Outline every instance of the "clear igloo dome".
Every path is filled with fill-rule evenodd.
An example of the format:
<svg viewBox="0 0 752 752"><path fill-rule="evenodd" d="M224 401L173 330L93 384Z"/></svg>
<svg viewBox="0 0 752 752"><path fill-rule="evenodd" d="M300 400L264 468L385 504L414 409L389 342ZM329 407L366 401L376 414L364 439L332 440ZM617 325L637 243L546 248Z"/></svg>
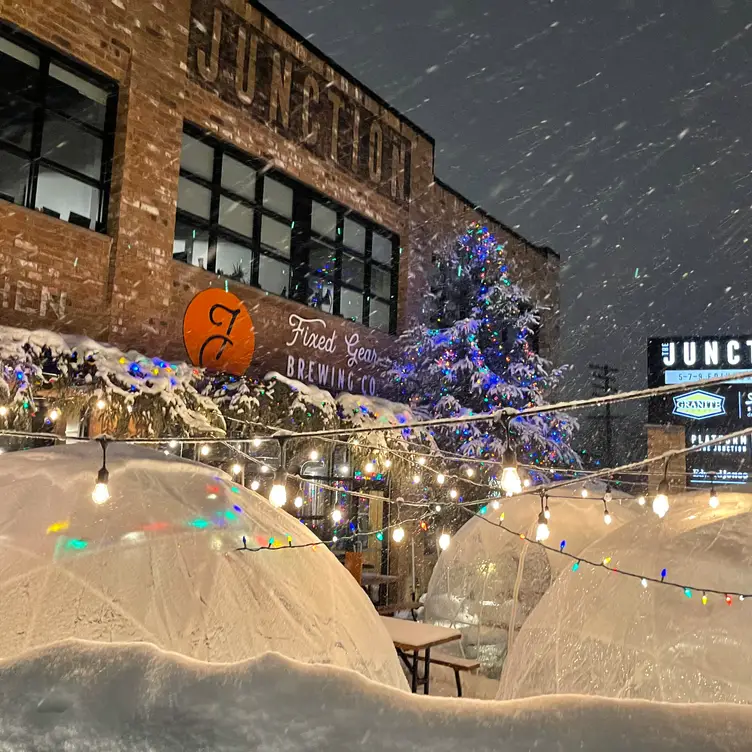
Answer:
<svg viewBox="0 0 752 752"><path fill-rule="evenodd" d="M349 573L324 546L253 553L237 552L245 535L248 547L267 545L271 537L286 547L288 534L294 543L316 542L317 538L299 521L211 467L178 459L138 446L111 444L107 452L111 500L99 506L92 501L92 491L103 456L97 443L78 444L4 454L0 459L0 601L2 608L0 659L12 658L28 650L69 638L106 642L149 642L167 650L212 663L240 661L271 651L305 662L335 664L394 687L407 688L394 647L369 600Z"/></svg>
<svg viewBox="0 0 752 752"><path fill-rule="evenodd" d="M662 569L667 569L667 580L700 588L688 597L683 590L650 583L644 588L639 578L621 576L582 564L576 571L564 570L528 618L505 663L497 698L501 699L547 694L571 693L675 702L752 702L752 645L750 638L752 599L740 603L735 597L728 606L724 595L709 594L704 606L702 588L752 593L752 574L748 568L752 550L752 494L721 493L718 509L708 507L708 491L674 496L669 512L662 521L649 512L589 546L581 555L596 561L612 556L611 566L660 579Z"/></svg>
<svg viewBox="0 0 752 752"><path fill-rule="evenodd" d="M431 577L425 602L425 621L458 629L463 635L461 643L448 645L446 650L454 650L480 661L483 674L498 679L508 650L510 630L514 638L564 564L561 557L526 542L475 516L467 522L453 538L450 546L439 558ZM581 496L583 486L574 486L556 491L557 497L547 499L551 514L549 544L557 548L562 540L566 541L566 551L577 553L594 541L633 518L637 503L615 490L609 508L612 519L610 526L605 524L602 498L606 488L603 484L588 484L588 499ZM510 499L500 499L500 508L489 503L486 517L496 523L504 513L503 525L533 538L540 509L540 495L530 494Z"/></svg>

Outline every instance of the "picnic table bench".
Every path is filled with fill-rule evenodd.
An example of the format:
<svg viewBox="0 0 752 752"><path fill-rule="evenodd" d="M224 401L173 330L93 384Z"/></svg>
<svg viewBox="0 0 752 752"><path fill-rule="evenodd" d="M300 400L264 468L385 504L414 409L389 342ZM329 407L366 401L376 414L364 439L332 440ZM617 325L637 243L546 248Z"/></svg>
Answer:
<svg viewBox="0 0 752 752"><path fill-rule="evenodd" d="M461 635L459 631L443 627L385 616L381 616L382 622L386 628L400 658L409 671L411 678L411 691L416 694L419 686L423 686L425 694L429 694L430 678L431 648L460 639ZM424 672L422 678L418 672L418 667L420 662L424 662Z"/></svg>
<svg viewBox="0 0 752 752"><path fill-rule="evenodd" d="M379 614L383 616L394 616L396 613L405 611L410 612L413 620L417 622L416 611L424 605L417 601L406 601L398 603L384 606L380 606L376 609Z"/></svg>
<svg viewBox="0 0 752 752"><path fill-rule="evenodd" d="M480 663L476 660L452 655L439 652L432 655L431 659L431 663L452 668L454 672L458 697L462 697L462 688L460 676L460 672L465 671L469 672L480 668ZM419 660L424 661L423 656Z"/></svg>

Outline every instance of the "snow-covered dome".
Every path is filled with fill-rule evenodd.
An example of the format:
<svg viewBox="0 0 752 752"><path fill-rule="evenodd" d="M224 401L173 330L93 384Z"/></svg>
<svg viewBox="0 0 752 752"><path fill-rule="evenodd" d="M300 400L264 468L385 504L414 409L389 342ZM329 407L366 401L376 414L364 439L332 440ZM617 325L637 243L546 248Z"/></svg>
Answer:
<svg viewBox="0 0 752 752"><path fill-rule="evenodd" d="M563 565L562 557L525 542L478 517L473 517L453 537L450 547L441 554L432 574L425 602L425 621L461 630L464 639L458 647L465 656L479 659L484 674L498 679L507 653L510 627L516 635ZM612 520L610 527L605 524L602 497L607 488L601 484L588 484L588 498L583 498L581 485L559 489L548 502L551 513L549 544L557 548L562 540L566 540L566 551L575 553L633 517L636 503L615 490L609 506ZM540 495L531 494L500 501L499 509L495 504L488 504L486 518L495 524L504 513L503 526L533 538L540 509Z"/></svg>
<svg viewBox="0 0 752 752"><path fill-rule="evenodd" d="M724 595L708 594L707 604L703 606L701 589L687 597L682 589L650 584L644 589L639 579L617 575L582 564L577 571L564 571L526 621L505 664L498 694L499 699L558 693L569 693L637 698L673 702L752 702L752 644L750 640L752 601L726 603ZM708 507L708 491L676 495L663 521L649 512L588 547L581 555L595 561L611 556L613 567L658 578L665 567L667 580L700 588L752 592L752 575L748 565L752 551L752 494L721 493L718 509Z"/></svg>
<svg viewBox="0 0 752 752"><path fill-rule="evenodd" d="M111 444L106 454L112 500L99 506L92 502L92 491L102 459L99 445L88 442L6 454L0 457L0 603L2 607L0 659L12 658L27 650L72 637L102 642L149 642L167 650L212 663L240 661L272 650L297 660L348 667L376 681L404 689L406 684L394 647L364 592L325 546L252 553L237 552L245 535L248 547L267 545L271 537L286 547L288 534L294 543L316 542L317 538L297 520L211 467L170 457L139 446Z"/></svg>

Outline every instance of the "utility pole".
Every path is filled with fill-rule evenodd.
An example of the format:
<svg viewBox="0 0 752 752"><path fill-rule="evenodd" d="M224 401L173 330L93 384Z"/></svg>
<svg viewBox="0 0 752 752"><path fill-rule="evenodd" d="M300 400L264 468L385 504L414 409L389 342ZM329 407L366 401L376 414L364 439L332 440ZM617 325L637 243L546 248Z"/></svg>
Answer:
<svg viewBox="0 0 752 752"><path fill-rule="evenodd" d="M610 395L616 388L614 374L618 373L618 369L612 367L607 364L589 364L591 373L593 392L592 396L596 397ZM611 412L611 404L605 405L605 415L596 418L605 421L606 459L607 467L614 467L613 446L613 420Z"/></svg>

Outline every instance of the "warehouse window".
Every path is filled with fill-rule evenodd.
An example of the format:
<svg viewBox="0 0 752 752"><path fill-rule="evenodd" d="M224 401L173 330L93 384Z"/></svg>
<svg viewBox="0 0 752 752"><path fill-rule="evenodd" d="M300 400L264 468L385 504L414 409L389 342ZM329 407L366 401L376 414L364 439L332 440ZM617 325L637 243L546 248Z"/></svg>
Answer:
<svg viewBox="0 0 752 752"><path fill-rule="evenodd" d="M74 224L103 232L105 228L117 92L115 85L96 76L46 48L0 27L0 199L36 209Z"/></svg>
<svg viewBox="0 0 752 752"><path fill-rule="evenodd" d="M177 207L177 216L173 258L283 297L287 297L328 313L336 314L386 332L396 331L398 240L392 233L367 221L303 185L199 131L188 124L183 135Z"/></svg>

